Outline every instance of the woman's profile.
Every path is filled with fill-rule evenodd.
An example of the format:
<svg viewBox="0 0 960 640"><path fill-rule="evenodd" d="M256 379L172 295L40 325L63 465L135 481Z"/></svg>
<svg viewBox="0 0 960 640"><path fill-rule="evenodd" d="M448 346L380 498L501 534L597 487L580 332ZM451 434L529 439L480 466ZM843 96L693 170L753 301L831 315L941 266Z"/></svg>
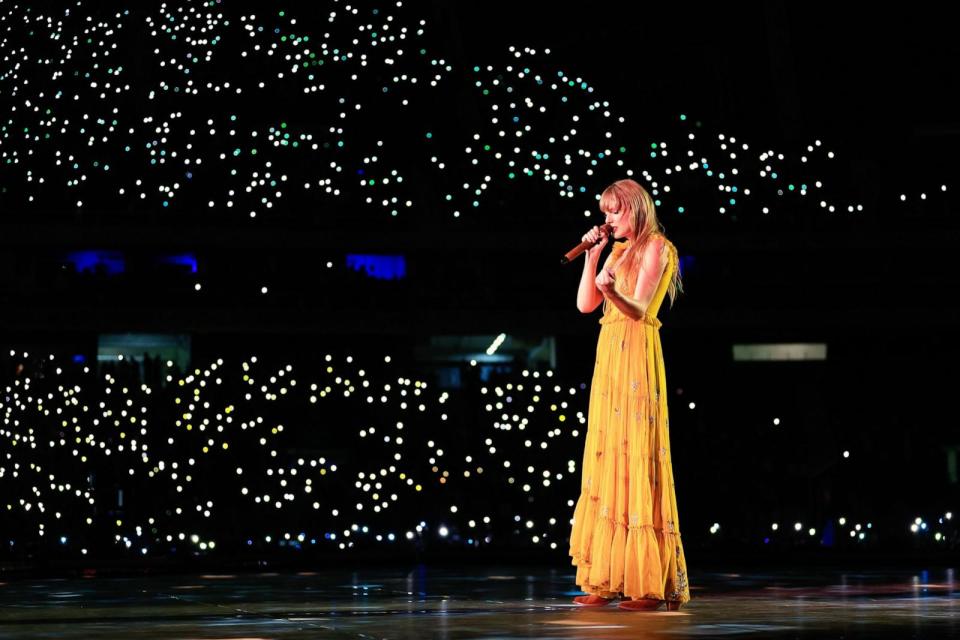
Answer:
<svg viewBox="0 0 960 640"><path fill-rule="evenodd" d="M690 600L686 561L681 541L670 449L666 382L657 311L667 293L672 303L682 288L676 247L663 235L650 194L633 179L618 180L603 191L599 205L617 241L598 274L599 255L609 241L605 231L595 226L582 239L597 242L587 253L577 297L578 310L587 314L604 304L589 401L588 425L581 469L581 491L574 510L569 553L576 570L576 584L588 594L573 599L578 605L601 606L621 597L620 608L635 610L656 609L665 601L669 610L675 610Z"/></svg>

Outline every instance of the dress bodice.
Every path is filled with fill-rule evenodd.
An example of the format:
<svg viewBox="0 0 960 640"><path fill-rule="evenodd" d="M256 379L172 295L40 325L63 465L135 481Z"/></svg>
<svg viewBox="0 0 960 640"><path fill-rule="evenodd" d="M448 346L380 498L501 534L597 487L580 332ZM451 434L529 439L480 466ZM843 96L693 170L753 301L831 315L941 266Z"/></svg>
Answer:
<svg viewBox="0 0 960 640"><path fill-rule="evenodd" d="M667 255L667 263L648 306L644 318L640 320L659 328L661 324L657 316L661 304L668 291L671 280L679 262L677 251L673 244L664 237L664 251ZM626 297L633 297L641 268L640 262L629 258L615 269L616 289ZM629 319L622 311L609 301L604 299L603 315L600 320L601 324ZM611 266L616 265L632 241L614 243L607 265Z"/></svg>

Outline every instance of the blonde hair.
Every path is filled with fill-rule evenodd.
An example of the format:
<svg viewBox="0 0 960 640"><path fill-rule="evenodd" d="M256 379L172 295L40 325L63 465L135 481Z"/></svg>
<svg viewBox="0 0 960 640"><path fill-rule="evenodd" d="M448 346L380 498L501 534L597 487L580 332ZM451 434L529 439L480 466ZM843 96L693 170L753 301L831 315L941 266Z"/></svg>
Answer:
<svg viewBox="0 0 960 640"><path fill-rule="evenodd" d="M666 239L662 225L657 218L654 201L645 188L630 178L616 181L605 189L600 196L599 206L602 211L621 211L624 207L630 211L633 225L633 234L631 246L626 249L624 259L632 250L633 258L638 263L643 255L640 250L651 236L658 232ZM677 295L683 292L679 263L672 276L668 288L671 308Z"/></svg>

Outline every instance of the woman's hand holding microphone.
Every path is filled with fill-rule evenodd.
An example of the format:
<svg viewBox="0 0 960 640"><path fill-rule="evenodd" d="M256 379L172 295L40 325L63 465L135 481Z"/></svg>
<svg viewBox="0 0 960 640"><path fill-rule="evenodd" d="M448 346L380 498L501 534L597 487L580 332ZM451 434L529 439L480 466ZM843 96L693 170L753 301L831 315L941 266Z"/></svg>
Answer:
<svg viewBox="0 0 960 640"><path fill-rule="evenodd" d="M582 241L589 241L597 243L587 250L587 258L593 260L597 260L602 249L609 243L609 235L606 230L598 226L595 226L582 237ZM614 292L615 280L613 271L609 269L601 269L595 279L595 285L605 297L608 297Z"/></svg>
<svg viewBox="0 0 960 640"><path fill-rule="evenodd" d="M599 244L595 244L590 248L586 250L587 259L597 259L601 251L608 243L609 237L605 230L598 226L595 226L582 236L582 241L588 241L595 243L600 240Z"/></svg>

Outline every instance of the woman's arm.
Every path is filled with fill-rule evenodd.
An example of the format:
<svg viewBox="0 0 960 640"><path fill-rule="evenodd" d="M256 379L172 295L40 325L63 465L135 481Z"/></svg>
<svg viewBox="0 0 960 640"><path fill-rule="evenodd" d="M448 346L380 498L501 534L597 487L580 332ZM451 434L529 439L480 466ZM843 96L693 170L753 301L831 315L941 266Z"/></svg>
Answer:
<svg viewBox="0 0 960 640"><path fill-rule="evenodd" d="M668 260L665 241L660 235L653 237L644 248L644 252L641 261L641 270L637 280L636 288L633 297L625 296L613 287L609 287L604 295L629 318L637 320L643 317L655 292L666 267Z"/></svg>
<svg viewBox="0 0 960 640"><path fill-rule="evenodd" d="M585 255L584 266L577 296L577 308L582 313L589 313L593 311L603 302L604 296L597 287L595 282L597 270L597 265L599 261L599 253L592 257Z"/></svg>

